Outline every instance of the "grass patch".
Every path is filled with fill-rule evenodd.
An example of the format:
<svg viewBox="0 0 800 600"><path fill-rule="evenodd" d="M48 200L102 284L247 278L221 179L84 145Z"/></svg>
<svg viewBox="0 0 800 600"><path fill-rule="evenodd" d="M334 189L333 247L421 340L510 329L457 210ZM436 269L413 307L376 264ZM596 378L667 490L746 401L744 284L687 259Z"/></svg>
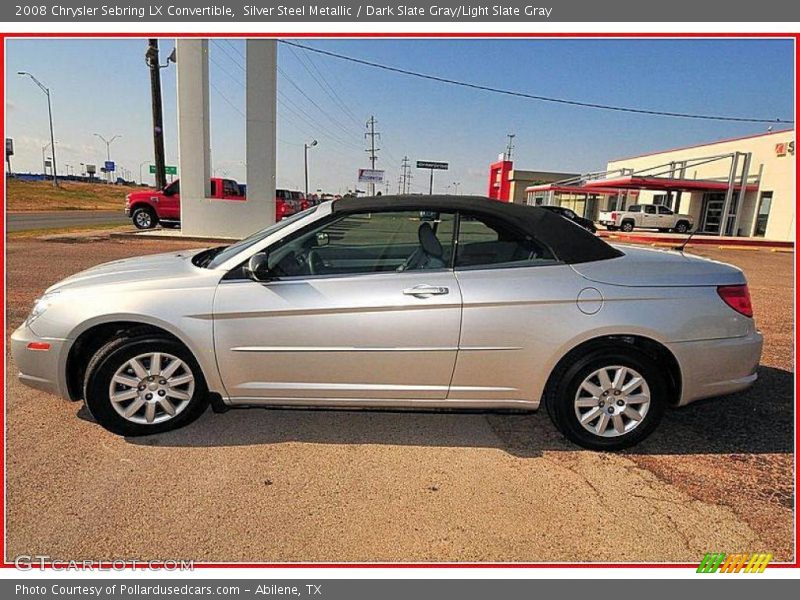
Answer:
<svg viewBox="0 0 800 600"><path fill-rule="evenodd" d="M54 188L51 181L24 181L11 178L7 179L6 196L6 210L10 212L23 212L73 210L114 210L121 211L124 207L126 195L132 191L146 188L76 182L61 182L58 188Z"/></svg>
<svg viewBox="0 0 800 600"><path fill-rule="evenodd" d="M130 230L130 226L125 225L121 226L116 223L103 224L86 225L60 228L49 228L37 229L14 232L9 232L5 235L8 240L23 239L42 237L54 235L75 234L98 232L109 233Z"/></svg>

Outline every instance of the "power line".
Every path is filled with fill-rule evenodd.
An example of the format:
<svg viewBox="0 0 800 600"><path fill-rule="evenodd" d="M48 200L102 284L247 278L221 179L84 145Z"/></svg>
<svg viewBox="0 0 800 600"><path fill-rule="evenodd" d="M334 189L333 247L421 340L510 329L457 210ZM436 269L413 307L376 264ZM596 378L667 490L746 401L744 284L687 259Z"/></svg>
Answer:
<svg viewBox="0 0 800 600"><path fill-rule="evenodd" d="M793 124L794 120L756 118L724 116L653 110L619 106L565 99L509 90L422 73L378 63L308 46L287 40L279 40L280 43L350 62L401 74L482 91L534 100L602 110L657 116L692 119L736 122Z"/></svg>

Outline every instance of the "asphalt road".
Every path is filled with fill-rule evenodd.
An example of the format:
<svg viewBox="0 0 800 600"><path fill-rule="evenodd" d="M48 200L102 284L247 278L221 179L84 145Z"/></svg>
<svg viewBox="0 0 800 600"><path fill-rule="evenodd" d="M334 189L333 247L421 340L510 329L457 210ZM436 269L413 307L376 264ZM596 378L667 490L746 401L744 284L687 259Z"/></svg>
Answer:
<svg viewBox="0 0 800 600"><path fill-rule="evenodd" d="M109 224L113 225L124 224L129 222L122 211L81 211L74 211L25 212L7 213L7 232L15 232L44 229L51 229Z"/></svg>
<svg viewBox="0 0 800 600"><path fill-rule="evenodd" d="M589 452L566 442L545 414L487 414L262 410L232 410L222 415L209 412L183 430L133 439L112 435L97 425L79 402L69 402L19 384L13 362L7 354L6 429L6 560L24 554L80 560L121 558L259 562L322 561L673 561L698 564L706 552L773 552L777 562L793 559L793 255L764 251L726 251L699 248L696 252L742 266L750 281L757 323L766 336L759 383L748 391L669 411L657 431L641 445L621 453ZM187 242L92 239L66 241L20 238L7 243L7 335L20 324L43 289L70 274L102 261L192 246Z"/></svg>

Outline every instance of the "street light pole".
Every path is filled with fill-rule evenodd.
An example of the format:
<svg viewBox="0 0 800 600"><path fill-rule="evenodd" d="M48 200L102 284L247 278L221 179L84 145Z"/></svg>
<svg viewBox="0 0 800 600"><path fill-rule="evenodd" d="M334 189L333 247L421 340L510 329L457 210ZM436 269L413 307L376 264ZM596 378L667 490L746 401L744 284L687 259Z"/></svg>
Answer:
<svg viewBox="0 0 800 600"><path fill-rule="evenodd" d="M97 133L92 134L97 137L103 141L106 145L107 151L107 162L110 162L110 146L114 141L123 136L119 135L114 135L110 140L106 140L103 136ZM111 182L111 177L110 172L107 171L107 177L109 182Z"/></svg>
<svg viewBox="0 0 800 600"><path fill-rule="evenodd" d="M53 183L54 187L58 187L55 146L51 101L50 90L45 86L29 72L20 71L17 75L30 77L34 82L47 97L49 123L50 137L52 148L52 167Z"/></svg>
<svg viewBox="0 0 800 600"><path fill-rule="evenodd" d="M308 172L308 152L309 148L316 146L319 142L317 140L313 140L310 144L304 142L304 168L305 190L305 197L308 198L309 183Z"/></svg>
<svg viewBox="0 0 800 600"><path fill-rule="evenodd" d="M142 171L142 167L149 162L149 160L145 160L139 164L139 183L143 185Z"/></svg>

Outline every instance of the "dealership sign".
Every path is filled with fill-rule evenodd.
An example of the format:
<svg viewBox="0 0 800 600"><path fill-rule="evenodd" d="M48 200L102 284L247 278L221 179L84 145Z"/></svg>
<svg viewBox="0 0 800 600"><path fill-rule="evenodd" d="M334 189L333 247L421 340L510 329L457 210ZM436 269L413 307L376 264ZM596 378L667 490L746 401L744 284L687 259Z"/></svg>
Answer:
<svg viewBox="0 0 800 600"><path fill-rule="evenodd" d="M780 142L775 145L775 152L778 157L783 157L789 155L794 156L795 152L795 144L794 140L789 142Z"/></svg>
<svg viewBox="0 0 800 600"><path fill-rule="evenodd" d="M384 179L384 170L366 169L358 169L358 183L369 183L378 184L383 183Z"/></svg>
<svg viewBox="0 0 800 600"><path fill-rule="evenodd" d="M448 162L426 161L417 161L415 166L419 169L427 169L448 170L449 166Z"/></svg>

